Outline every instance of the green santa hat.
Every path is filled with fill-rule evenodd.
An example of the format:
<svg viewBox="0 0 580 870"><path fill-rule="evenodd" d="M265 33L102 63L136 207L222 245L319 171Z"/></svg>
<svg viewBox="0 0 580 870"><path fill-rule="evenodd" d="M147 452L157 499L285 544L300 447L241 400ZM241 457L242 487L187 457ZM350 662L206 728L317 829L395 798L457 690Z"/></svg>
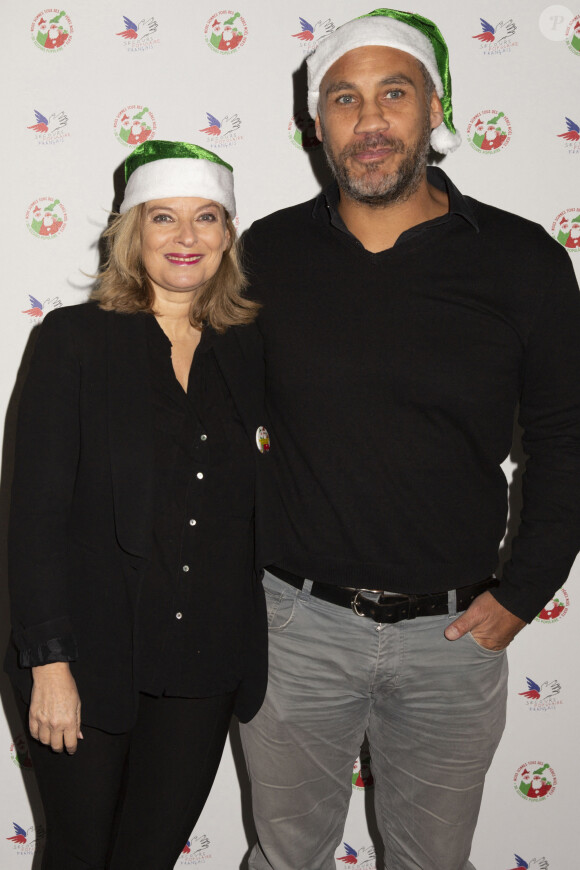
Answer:
<svg viewBox="0 0 580 870"><path fill-rule="evenodd" d="M236 213L234 193L233 168L214 153L200 146L191 143L159 140L149 140L137 146L125 160L125 172L126 188L124 198L119 210L122 215L136 205L152 200L171 197L198 197L214 201L222 205L233 220Z"/></svg>
<svg viewBox="0 0 580 870"><path fill-rule="evenodd" d="M382 8L348 22L320 41L312 54L307 58L308 76L308 111L314 119L318 112L319 90L322 79L332 64L349 51L363 46L384 46L393 48L410 54L422 63L430 74L443 109L443 122L432 131L430 142L433 149L443 154L449 153L457 148L461 142L461 137L454 127L452 117L451 90L448 49L444 39L438 28L432 21L417 14Z"/></svg>

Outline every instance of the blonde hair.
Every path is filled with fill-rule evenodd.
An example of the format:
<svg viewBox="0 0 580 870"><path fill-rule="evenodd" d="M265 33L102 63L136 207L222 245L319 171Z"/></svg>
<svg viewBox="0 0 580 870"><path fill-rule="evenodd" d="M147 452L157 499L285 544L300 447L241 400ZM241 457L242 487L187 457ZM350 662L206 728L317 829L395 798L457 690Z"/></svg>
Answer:
<svg viewBox="0 0 580 870"><path fill-rule="evenodd" d="M141 260L141 222L145 204L138 204L122 215L117 215L102 235L108 245L108 259L103 269L97 276L97 284L91 295L102 309L126 313L145 312L154 313L154 292ZM215 275L203 285L192 301L189 315L191 324L199 329L207 322L219 333L223 333L230 326L247 324L254 320L259 308L259 304L242 296L247 281L241 269L237 251L237 232L230 217L226 213L225 222L230 242Z"/></svg>

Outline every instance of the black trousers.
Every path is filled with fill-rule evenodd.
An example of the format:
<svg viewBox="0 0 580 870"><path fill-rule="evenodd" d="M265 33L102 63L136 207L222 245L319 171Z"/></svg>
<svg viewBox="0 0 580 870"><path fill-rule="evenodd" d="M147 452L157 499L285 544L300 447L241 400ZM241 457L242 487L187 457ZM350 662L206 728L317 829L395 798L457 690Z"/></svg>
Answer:
<svg viewBox="0 0 580 870"><path fill-rule="evenodd" d="M83 738L75 755L59 754L29 737L29 747L46 817L47 836L42 870L172 870L206 802L219 765L231 718L235 693L202 699L165 698L141 694L137 723L130 732L115 735L82 725ZM28 709L22 708L27 724Z"/></svg>

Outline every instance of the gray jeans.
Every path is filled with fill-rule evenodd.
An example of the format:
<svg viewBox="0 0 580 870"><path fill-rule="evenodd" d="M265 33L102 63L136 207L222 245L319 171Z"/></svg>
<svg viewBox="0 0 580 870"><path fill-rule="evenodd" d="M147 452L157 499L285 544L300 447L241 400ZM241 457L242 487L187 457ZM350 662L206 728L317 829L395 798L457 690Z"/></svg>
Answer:
<svg viewBox="0 0 580 870"><path fill-rule="evenodd" d="M259 839L249 860L251 870L336 870L334 854L341 841L352 788L352 769L366 731L370 748L377 820L385 848L385 867L391 870L475 870L468 860L486 774L505 725L507 670L506 653L483 650L470 635L450 643L442 635L449 616L423 617L382 626L343 607L311 597L309 580L300 592L267 572L264 581L268 606L270 671L267 697L257 716L242 728L242 739L251 782L254 817Z"/></svg>

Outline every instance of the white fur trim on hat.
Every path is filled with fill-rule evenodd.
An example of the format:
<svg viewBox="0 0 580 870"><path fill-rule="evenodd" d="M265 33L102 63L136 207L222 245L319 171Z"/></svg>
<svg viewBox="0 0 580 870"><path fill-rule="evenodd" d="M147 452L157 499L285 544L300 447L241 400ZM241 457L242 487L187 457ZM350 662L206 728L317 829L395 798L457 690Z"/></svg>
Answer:
<svg viewBox="0 0 580 870"><path fill-rule="evenodd" d="M321 82L328 69L342 56L353 49L369 46L383 46L393 48L410 54L422 63L430 74L435 86L437 96L442 98L444 91L434 51L430 41L422 32L407 24L387 16L362 17L346 23L324 38L320 40L316 49L307 57L308 77L308 111L313 118L317 117ZM431 146L441 153L448 153L459 146L461 139L459 132L453 133L442 123L431 133Z"/></svg>
<svg viewBox="0 0 580 870"><path fill-rule="evenodd" d="M135 205L155 199L174 197L198 197L214 201L222 205L233 219L236 214L236 206L234 194L233 173L224 166L206 160L179 157L155 160L137 167L130 176L126 187L124 199L119 210L122 215Z"/></svg>

